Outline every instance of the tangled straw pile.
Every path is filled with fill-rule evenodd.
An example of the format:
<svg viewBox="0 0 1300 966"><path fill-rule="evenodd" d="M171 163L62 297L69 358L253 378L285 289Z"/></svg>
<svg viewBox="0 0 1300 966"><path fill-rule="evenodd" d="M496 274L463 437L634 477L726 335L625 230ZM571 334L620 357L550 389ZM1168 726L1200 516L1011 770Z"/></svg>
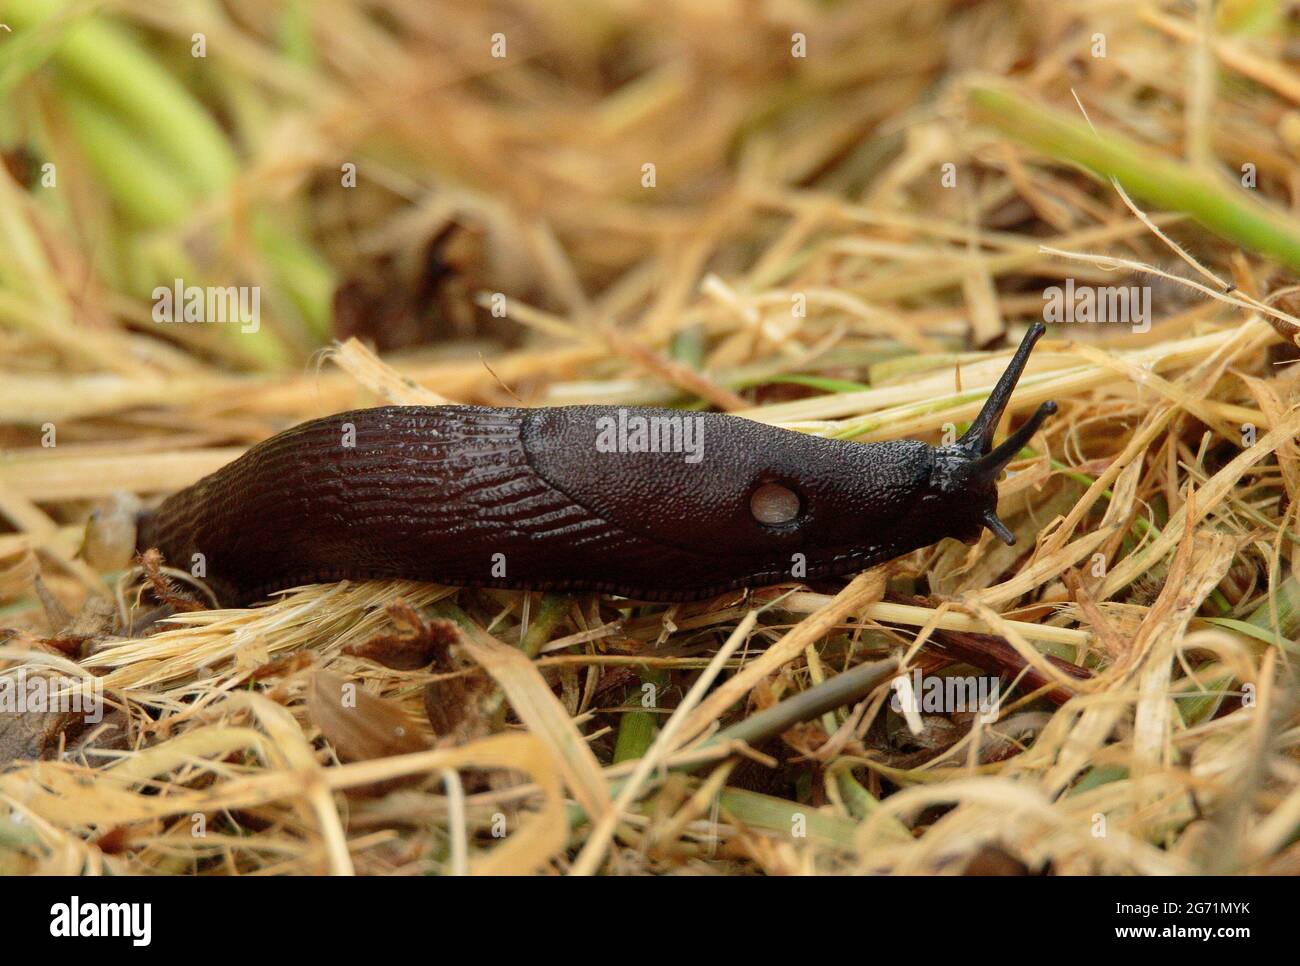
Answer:
<svg viewBox="0 0 1300 966"><path fill-rule="evenodd" d="M0 723L0 871L200 874L502 872L953 872L1017 867L1058 872L1300 872L1300 722L1293 669L1300 618L1295 556L1300 418L1289 284L1299 265L1300 98L1279 1L1220 3L1218 11L1058 2L644 3L635 0L208 4L200 15L124 0L105 13L53 0L2 0L0 143L0 518L0 662L99 681L115 710L99 735L11 714ZM98 574L77 555L87 511L118 490L154 497L186 485L287 424L378 400L704 405L808 432L854 439L938 438L972 416L1006 359L998 338L1043 315L1044 290L1069 278L1081 285L1150 285L1155 316L1148 331L1074 324L1050 331L1013 400L1016 415L1050 398L1062 406L1000 490L1018 545L939 543L838 586L775 589L680 606L380 582L302 587L253 610L192 610L149 625L137 574ZM931 673L1002 676L997 721L967 713L897 714L884 687L827 711L817 702L852 669L891 657ZM258 333L151 323L149 292L176 277L261 287L265 317ZM437 343L377 357L347 341L326 366L310 362L335 331L331 295L342 286L359 300L361 318L409 325L435 299L446 327ZM451 276L419 297L431 239L446 237ZM342 716L321 694L353 684L356 713ZM440 656L404 668L411 648Z"/></svg>

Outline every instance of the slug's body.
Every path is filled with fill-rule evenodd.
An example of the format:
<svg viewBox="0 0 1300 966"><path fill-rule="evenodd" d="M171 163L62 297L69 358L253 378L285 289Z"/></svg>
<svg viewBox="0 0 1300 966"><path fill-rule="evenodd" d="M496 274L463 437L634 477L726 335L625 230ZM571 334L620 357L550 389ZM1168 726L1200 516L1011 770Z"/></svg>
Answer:
<svg viewBox="0 0 1300 966"><path fill-rule="evenodd" d="M295 584L351 578L407 578L459 585L610 592L640 599L688 601L734 588L847 574L945 538L973 539L986 524L1010 538L994 514L998 473L1054 406L1048 404L996 451L990 450L994 428L1041 327L1032 330L970 431L953 445L935 448L914 440L864 444L813 437L726 415L604 407L497 409L468 406L375 408L333 415L282 432L140 518L138 548L158 547L169 564L188 569L201 558L208 581L223 603L242 603Z"/></svg>

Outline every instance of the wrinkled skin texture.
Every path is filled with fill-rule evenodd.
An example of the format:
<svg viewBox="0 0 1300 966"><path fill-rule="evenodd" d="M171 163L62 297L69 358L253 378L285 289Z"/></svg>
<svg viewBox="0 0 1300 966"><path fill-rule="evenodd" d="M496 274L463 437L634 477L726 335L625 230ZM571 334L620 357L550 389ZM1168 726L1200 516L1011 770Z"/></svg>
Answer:
<svg viewBox="0 0 1300 966"><path fill-rule="evenodd" d="M627 415L700 420L703 459L690 463L683 452L600 452L601 417L617 419L616 407L505 409L463 407L383 407L338 414L297 426L255 447L234 462L141 516L138 547L159 547L170 565L190 570L193 553L204 554L209 583L223 603L246 603L270 591L312 581L400 577L458 585L609 592L649 600L691 600L734 589L795 579L796 553L804 556L800 580L852 573L947 537L973 539L997 499L992 483L962 476L969 459L953 446L936 449L912 440L865 444L812 437L731 416L629 408ZM770 481L798 494L801 513L790 523L771 525L757 522L749 502L755 489ZM348 424L355 428L355 447L343 446Z"/></svg>

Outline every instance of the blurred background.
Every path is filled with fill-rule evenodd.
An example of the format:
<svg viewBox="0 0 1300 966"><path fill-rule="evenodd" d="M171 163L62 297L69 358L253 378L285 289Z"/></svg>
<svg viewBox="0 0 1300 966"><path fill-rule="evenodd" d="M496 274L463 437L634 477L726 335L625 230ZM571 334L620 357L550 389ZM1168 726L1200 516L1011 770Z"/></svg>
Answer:
<svg viewBox="0 0 1300 966"><path fill-rule="evenodd" d="M1083 106L1102 133L1136 142L1156 160L1179 157L1204 176L1238 178L1243 162L1255 166L1254 191L1292 208L1300 143L1295 5L1275 0L1194 4L791 0L503 2L84 2L4 0L0 12L0 138L0 335L10 373L113 373L144 381L194 371L298 371L317 348L353 334L382 351L489 352L586 344L609 328L637 331L638 345L719 371L808 347L843 323L847 350L859 336L882 336L912 350L993 345L1007 321L1035 313L1050 261L1016 241L1078 233L1096 249L1116 242L1131 253L1150 239L1103 230L1127 214L1113 191L1070 166L1087 160L1087 145L1044 142L1046 122L1023 104L979 101L992 78L1005 78L1075 123ZM186 285L257 286L262 323L255 333L152 322L152 292L181 278ZM1024 140L1063 164L1046 169L1004 141ZM805 319L793 325L785 292L810 292ZM1226 254L1203 232L1191 236L1197 254L1222 261ZM574 373L559 355L538 370L549 379ZM532 367L510 368L527 397Z"/></svg>

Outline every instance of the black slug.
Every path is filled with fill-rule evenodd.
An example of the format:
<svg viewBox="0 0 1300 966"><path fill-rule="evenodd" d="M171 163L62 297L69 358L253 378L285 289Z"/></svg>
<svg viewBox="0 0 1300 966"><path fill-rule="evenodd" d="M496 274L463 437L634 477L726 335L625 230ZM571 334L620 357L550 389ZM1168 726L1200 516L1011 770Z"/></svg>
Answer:
<svg viewBox="0 0 1300 966"><path fill-rule="evenodd" d="M998 475L1056 406L1046 402L996 449L992 445L995 428L1043 326L1033 326L966 435L937 449L912 439L868 444L814 437L727 415L600 406L524 409L461 406L376 408L331 415L284 431L138 518L137 548L160 548L167 562L204 578L223 603L245 603L274 590L309 582L356 578L400 578L503 588L603 591L640 599L685 601L743 587L848 574L948 537L970 540L986 526L1007 543L1014 538L995 514Z"/></svg>

